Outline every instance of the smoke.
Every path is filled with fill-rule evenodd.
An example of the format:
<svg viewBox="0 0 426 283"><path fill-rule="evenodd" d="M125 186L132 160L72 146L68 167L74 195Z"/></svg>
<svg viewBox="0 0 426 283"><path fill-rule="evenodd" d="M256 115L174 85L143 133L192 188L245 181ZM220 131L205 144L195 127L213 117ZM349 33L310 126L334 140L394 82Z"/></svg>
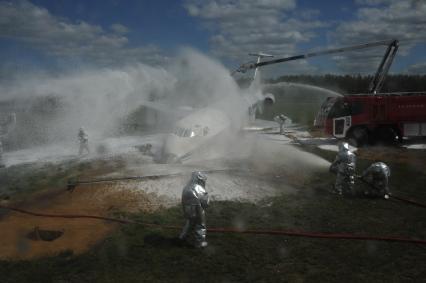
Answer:
<svg viewBox="0 0 426 283"><path fill-rule="evenodd" d="M57 142L74 138L79 127L84 126L88 132L95 136L103 136L113 131L120 118L135 110L141 102L148 99L150 94L164 91L171 86L170 75L164 70L139 64L134 66L124 68L120 70L114 69L86 70L51 78L38 78L37 76L20 80L14 84L6 86L1 85L2 100L14 100L17 111L17 119L21 128L16 129L30 133L25 139L32 139L31 133L45 136L44 142ZM35 130L33 125L38 125Z"/></svg>
<svg viewBox="0 0 426 283"><path fill-rule="evenodd" d="M192 160L203 161L212 157L243 160L251 167L255 166L266 172L273 172L283 170L296 172L301 168L312 171L323 170L327 165L325 161L301 151L289 145L285 146L269 143L255 135L242 135L239 131L247 119L249 104L255 102L251 97L259 97L261 85L257 82L247 89L241 89L224 66L191 49L185 49L166 67L152 67L142 64L136 64L117 69L89 69L54 75L27 74L18 81L0 84L1 102L14 101L13 105L17 112L17 125L14 131L15 141L20 141L23 148L35 143L54 144L77 143L78 128L84 127L89 136L90 143L106 141L110 137L119 135L120 124L139 109L143 105L153 101L166 106L159 115L172 116L174 121L188 114L178 106L189 106L197 109L208 106L221 111L230 119L231 128L209 144L209 152L206 152L206 144L201 147L202 155L193 154ZM124 140L116 139L123 146L129 149ZM68 154L76 149L68 145ZM110 150L121 152L118 146ZM174 124L166 119L166 124ZM158 123L155 127L162 128Z"/></svg>
<svg viewBox="0 0 426 283"><path fill-rule="evenodd" d="M174 96L188 105L201 107L206 106L231 97L238 97L240 90L233 78L230 76L230 72L221 64L191 49L182 49L180 55L172 62L167 71L175 76L176 80L176 84L173 90L178 96Z"/></svg>
<svg viewBox="0 0 426 283"><path fill-rule="evenodd" d="M242 90L237 84L230 74L229 70L219 63L191 49L183 49L179 56L170 67L168 71L175 76L176 80L175 86L172 91L174 93L169 96L175 103L177 99L182 104L200 108L208 106L223 111L230 119L232 124L236 127L240 127L246 118L248 104L244 103L244 97L249 95L248 91L253 91L252 89Z"/></svg>
<svg viewBox="0 0 426 283"><path fill-rule="evenodd" d="M168 66L160 67L152 67L142 64L137 64L117 69L108 68L79 70L62 74L47 75L38 73L21 75L21 79L17 79L12 82L1 82L0 89L0 103L12 105L11 110L17 112L18 126L14 135L16 140L20 140L22 144L27 144L23 140L41 143L53 143L76 139L76 134L79 127L84 127L92 138L102 139L117 133L120 123L137 110L148 101L159 100L165 105L170 105L170 111L163 111L158 115L171 115L179 112L178 106L203 107L214 104L231 115L235 120L240 119L243 107L238 111L234 111L241 105L239 89L227 70L221 65L190 49L184 49ZM220 104L222 99L227 97L228 103ZM3 113L10 109L2 109Z"/></svg>

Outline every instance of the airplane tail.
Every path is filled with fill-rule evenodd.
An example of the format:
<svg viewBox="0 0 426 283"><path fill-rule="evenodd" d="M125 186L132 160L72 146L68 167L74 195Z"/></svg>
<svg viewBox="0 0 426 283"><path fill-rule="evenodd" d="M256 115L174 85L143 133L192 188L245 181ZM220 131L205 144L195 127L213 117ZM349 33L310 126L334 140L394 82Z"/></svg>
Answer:
<svg viewBox="0 0 426 283"><path fill-rule="evenodd" d="M250 56L256 56L257 58L257 64L260 63L261 59L264 58L270 58L275 56L268 54L267 54L260 52L256 53L249 53ZM253 81L255 81L256 80L256 76L258 72L258 67L256 67L254 72Z"/></svg>

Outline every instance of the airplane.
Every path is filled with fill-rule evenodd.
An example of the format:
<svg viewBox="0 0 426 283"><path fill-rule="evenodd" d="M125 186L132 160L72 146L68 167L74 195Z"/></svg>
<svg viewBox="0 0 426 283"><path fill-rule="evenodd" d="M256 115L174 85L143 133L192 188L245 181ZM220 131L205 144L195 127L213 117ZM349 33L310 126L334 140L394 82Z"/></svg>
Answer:
<svg viewBox="0 0 426 283"><path fill-rule="evenodd" d="M195 152L220 140L226 139L228 137L243 130L251 131L255 130L270 129L276 123L267 121L263 125L259 126L260 122L254 128L247 125L254 124L257 109L262 110L264 105L270 105L275 102L275 98L273 94L262 94L256 80L258 72L256 67L252 81L252 83L247 90L235 102L235 98L226 97L206 107L199 108L176 122L172 133L168 134L164 141L159 157L156 161L163 163L177 163L181 162L190 156ZM250 53L249 56L257 56L257 64L264 58L274 56L260 52L258 53ZM232 105L237 107L230 107Z"/></svg>
<svg viewBox="0 0 426 283"><path fill-rule="evenodd" d="M266 54L262 52L257 52L259 53L249 53L249 56L256 56L257 58L257 62L255 63L259 64L262 58L270 58L274 57L274 55ZM258 68L255 68L254 74L253 76L253 80L256 79L256 75L257 75Z"/></svg>

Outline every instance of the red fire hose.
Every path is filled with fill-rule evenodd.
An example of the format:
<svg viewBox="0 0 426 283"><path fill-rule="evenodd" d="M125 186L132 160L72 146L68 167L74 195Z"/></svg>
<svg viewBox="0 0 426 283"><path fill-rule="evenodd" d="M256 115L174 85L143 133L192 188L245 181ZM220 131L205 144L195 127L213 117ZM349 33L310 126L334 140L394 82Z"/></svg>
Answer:
<svg viewBox="0 0 426 283"><path fill-rule="evenodd" d="M217 227L215 228L208 228L207 231L217 233L238 233L247 234L270 235L280 235L298 237L317 238L338 239L361 240L385 241L391 242L399 242L415 244L426 244L426 240L397 237L367 236L335 233L321 233L297 231L275 230L244 230L232 228L223 228ZM99 216L87 215L73 215L49 214L33 212L17 208L0 205L1 208L25 214L40 217L65 218L71 219L80 218L85 218L102 220L120 223L123 224L135 224L166 229L182 229L178 226L164 225L137 221L126 219L122 219Z"/></svg>
<svg viewBox="0 0 426 283"><path fill-rule="evenodd" d="M426 205L422 203L417 202L410 199L407 199L396 196L392 194L391 196L390 194L390 198L392 198L406 203L421 207L426 208Z"/></svg>

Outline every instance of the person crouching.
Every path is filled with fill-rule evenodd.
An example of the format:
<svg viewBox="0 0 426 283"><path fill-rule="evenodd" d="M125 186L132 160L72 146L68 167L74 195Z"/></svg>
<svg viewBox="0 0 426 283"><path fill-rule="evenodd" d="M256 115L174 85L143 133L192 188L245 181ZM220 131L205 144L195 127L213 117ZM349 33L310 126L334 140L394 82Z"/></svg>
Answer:
<svg viewBox="0 0 426 283"><path fill-rule="evenodd" d="M368 189L364 190L364 195L374 197L378 197L388 199L390 195L389 185L390 169L385 163L381 162L375 162L368 167L363 173L360 178L368 185Z"/></svg>

